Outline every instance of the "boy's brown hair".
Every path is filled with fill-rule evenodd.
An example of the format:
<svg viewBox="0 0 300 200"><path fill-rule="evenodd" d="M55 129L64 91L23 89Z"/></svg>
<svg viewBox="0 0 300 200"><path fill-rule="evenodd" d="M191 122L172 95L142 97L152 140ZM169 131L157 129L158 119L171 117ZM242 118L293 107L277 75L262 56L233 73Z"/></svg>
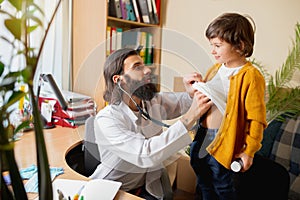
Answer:
<svg viewBox="0 0 300 200"><path fill-rule="evenodd" d="M206 30L206 37L209 39L216 38L216 37L220 39L225 41L235 47L240 53L242 55L246 57L250 57L253 53L254 39L254 30L255 26L254 22L251 17L247 16L248 17L235 13L224 13L211 22Z"/></svg>

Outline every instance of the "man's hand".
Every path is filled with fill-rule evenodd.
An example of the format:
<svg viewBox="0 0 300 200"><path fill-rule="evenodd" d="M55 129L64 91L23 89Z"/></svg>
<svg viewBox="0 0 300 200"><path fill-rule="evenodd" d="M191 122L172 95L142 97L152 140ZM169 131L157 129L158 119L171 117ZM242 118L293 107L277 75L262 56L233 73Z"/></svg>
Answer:
<svg viewBox="0 0 300 200"><path fill-rule="evenodd" d="M194 95L194 94L196 90L196 89L193 88L192 85L194 82L200 82L202 81L202 77L200 73L194 72L194 73L186 75L183 78L183 83L186 90L186 93L187 91L192 99Z"/></svg>
<svg viewBox="0 0 300 200"><path fill-rule="evenodd" d="M194 94L193 101L191 106L187 112L182 116L181 120L188 130L190 130L194 124L201 116L205 114L212 105L213 104L210 100L210 99L200 92L198 91L197 90Z"/></svg>

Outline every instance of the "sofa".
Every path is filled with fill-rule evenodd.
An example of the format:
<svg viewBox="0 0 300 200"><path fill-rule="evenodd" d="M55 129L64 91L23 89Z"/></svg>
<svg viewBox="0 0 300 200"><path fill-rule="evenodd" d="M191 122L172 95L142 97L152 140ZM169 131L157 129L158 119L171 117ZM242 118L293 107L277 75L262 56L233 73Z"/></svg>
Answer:
<svg viewBox="0 0 300 200"><path fill-rule="evenodd" d="M257 154L270 159L278 163L282 166L288 171L290 180L289 188L288 199L293 200L300 200L300 116L290 118L292 117L285 117L285 122L275 121L277 120L272 121L264 132L264 137L262 142L263 146Z"/></svg>

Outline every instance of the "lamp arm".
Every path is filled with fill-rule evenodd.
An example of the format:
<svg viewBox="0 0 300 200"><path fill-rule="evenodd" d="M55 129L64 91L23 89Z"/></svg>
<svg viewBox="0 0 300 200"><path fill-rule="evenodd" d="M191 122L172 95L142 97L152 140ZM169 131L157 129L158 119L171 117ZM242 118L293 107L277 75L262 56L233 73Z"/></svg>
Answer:
<svg viewBox="0 0 300 200"><path fill-rule="evenodd" d="M68 104L65 99L57 85L52 75L50 74L45 74L41 75L44 81L48 82L49 83L61 106L63 110L67 110L68 108Z"/></svg>

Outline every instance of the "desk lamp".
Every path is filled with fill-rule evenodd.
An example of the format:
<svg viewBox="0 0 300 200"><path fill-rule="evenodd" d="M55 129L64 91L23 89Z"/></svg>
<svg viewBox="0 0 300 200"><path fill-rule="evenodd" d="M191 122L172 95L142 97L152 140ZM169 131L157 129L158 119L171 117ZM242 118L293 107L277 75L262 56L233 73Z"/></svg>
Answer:
<svg viewBox="0 0 300 200"><path fill-rule="evenodd" d="M40 74L38 86L37 91L37 102L39 106L39 101L40 91L42 83L43 82L48 82L55 95L56 96L58 101L60 105L63 110L67 110L68 108L68 104L65 99L61 91L58 87L52 75L50 74ZM47 121L43 115L42 117L44 120L44 128L49 129L49 128L53 128L56 126L52 123L51 125L47 124Z"/></svg>

